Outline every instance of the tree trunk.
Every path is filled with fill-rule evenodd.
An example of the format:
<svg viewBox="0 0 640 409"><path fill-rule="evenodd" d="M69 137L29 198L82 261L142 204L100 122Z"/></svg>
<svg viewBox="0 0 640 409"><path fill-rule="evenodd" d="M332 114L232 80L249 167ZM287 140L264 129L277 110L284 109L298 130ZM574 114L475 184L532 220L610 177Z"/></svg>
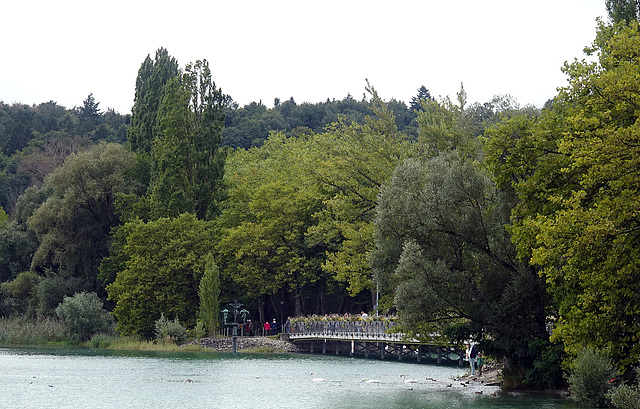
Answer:
<svg viewBox="0 0 640 409"><path fill-rule="evenodd" d="M302 296L299 291L295 296L295 316L303 316L304 314L302 308Z"/></svg>
<svg viewBox="0 0 640 409"><path fill-rule="evenodd" d="M373 310L375 307L376 309L377 301L377 290L373 289L371 291L371 306L374 306L370 309Z"/></svg>
<svg viewBox="0 0 640 409"><path fill-rule="evenodd" d="M262 296L258 298L258 307L259 319L260 325L263 325L265 321L264 306L264 300Z"/></svg>

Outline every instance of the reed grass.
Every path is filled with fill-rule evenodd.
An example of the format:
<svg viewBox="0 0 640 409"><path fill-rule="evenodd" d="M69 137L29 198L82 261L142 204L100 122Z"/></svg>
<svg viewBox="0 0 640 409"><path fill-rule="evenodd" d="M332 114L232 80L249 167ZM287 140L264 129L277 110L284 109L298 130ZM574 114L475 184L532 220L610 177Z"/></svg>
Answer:
<svg viewBox="0 0 640 409"><path fill-rule="evenodd" d="M24 316L13 316L11 317L0 317L0 345L79 345L68 332L62 320L56 317L47 316L39 317L35 319ZM123 337L99 333L93 336L90 341L80 344L81 346L119 350L144 351L185 352L216 352L200 345L190 344L178 345L172 342L164 340L143 340L133 337Z"/></svg>
<svg viewBox="0 0 640 409"><path fill-rule="evenodd" d="M105 348L117 350L142 351L186 352L209 352L210 350L197 345L188 344L178 345L172 342L161 340L149 341L151 340L143 340L133 337L125 337L109 336L102 334L96 334L86 345L95 348Z"/></svg>
<svg viewBox="0 0 640 409"><path fill-rule="evenodd" d="M270 346L261 346L259 347L258 347L243 349L242 353L270 354L275 353L286 353L287 351Z"/></svg>
<svg viewBox="0 0 640 409"><path fill-rule="evenodd" d="M74 344L63 323L59 318L46 316L40 317L33 319L23 316L14 316L12 317L0 317L0 344L13 345L56 344L54 343Z"/></svg>

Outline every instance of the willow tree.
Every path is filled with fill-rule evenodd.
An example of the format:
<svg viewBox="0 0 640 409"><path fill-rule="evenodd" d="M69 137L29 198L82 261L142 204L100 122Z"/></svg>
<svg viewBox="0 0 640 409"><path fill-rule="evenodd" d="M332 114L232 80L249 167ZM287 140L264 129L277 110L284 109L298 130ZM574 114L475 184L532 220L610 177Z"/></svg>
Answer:
<svg viewBox="0 0 640 409"><path fill-rule="evenodd" d="M515 249L504 227L509 220L512 201L508 195L496 188L487 172L471 160L462 158L457 151L450 151L425 160L411 159L398 166L390 182L382 190L376 218L376 249L373 253L372 263L387 292L393 291L394 303L408 332L431 341L428 334L449 335L447 341L460 341L468 337L485 340L485 351L508 358L511 364L531 366L534 358L530 352L529 343L538 339L546 339L545 322L545 295L543 283L532 268L517 260Z"/></svg>
<svg viewBox="0 0 640 409"><path fill-rule="evenodd" d="M224 96L213 81L207 60L203 60L186 66L185 71L168 82L166 92L158 112L159 134L155 140L152 149L151 207L154 218L171 216L175 217L184 212L194 213L200 219L208 219L217 212L225 161L225 154L221 147L221 133L224 123Z"/></svg>
<svg viewBox="0 0 640 409"><path fill-rule="evenodd" d="M135 159L133 154L126 151L123 146L115 144L101 144L84 153L69 156L64 164L47 177L42 189L51 192L50 196L38 207L28 219L27 224L36 234L40 243L33 257L31 269L43 275L47 269L52 269L68 277L76 277L82 280L85 290L99 291L97 276L100 261L107 253L107 242L111 228L119 222L115 208L116 196L120 193L131 193L137 186L129 180L126 172L133 164Z"/></svg>
<svg viewBox="0 0 640 409"><path fill-rule="evenodd" d="M536 356L530 352L530 343L547 337L545 329L545 294L542 280L537 277L536 271L517 259L516 251L504 226L509 222L510 212L515 202L512 192L501 189L495 184L482 162L483 157L475 126L470 126L469 114L465 112L465 94L462 88L456 105L447 98L441 101L424 101L417 118L420 128L414 151L414 157L404 161L395 168L392 178L382 187L376 212L375 227L375 249L372 253L371 262L384 292L393 294L393 301L408 332L427 339L432 334L446 336L446 341L460 341L470 338L483 339L485 351L508 358L512 364L530 367Z"/></svg>

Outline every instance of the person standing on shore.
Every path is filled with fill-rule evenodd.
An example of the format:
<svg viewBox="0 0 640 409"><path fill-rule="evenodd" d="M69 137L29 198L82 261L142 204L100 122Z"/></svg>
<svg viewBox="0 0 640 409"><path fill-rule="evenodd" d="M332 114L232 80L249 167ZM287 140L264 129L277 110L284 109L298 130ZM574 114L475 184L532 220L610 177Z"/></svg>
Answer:
<svg viewBox="0 0 640 409"><path fill-rule="evenodd" d="M266 336L270 335L271 331L271 326L269 322L267 321L266 321L263 326L264 332L264 336Z"/></svg>
<svg viewBox="0 0 640 409"><path fill-rule="evenodd" d="M475 367L477 359L477 347L475 343L469 343L471 344L467 344L466 355L467 359L469 360L471 371L471 375L475 375Z"/></svg>
<svg viewBox="0 0 640 409"><path fill-rule="evenodd" d="M482 354L483 353L479 353L478 352L477 357L478 375L480 376L482 375L482 371L484 364L485 360Z"/></svg>

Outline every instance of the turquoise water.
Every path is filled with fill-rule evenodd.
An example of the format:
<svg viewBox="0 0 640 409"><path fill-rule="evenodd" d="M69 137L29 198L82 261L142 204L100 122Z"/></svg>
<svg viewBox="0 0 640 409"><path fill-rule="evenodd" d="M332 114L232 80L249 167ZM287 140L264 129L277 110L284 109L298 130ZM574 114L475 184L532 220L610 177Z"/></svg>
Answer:
<svg viewBox="0 0 640 409"><path fill-rule="evenodd" d="M0 348L0 408L306 408L435 408L549 408L574 408L570 401L546 394L500 393L498 388L479 385L464 387L453 379L465 372L457 367L314 355L275 355L188 353L129 352L81 349L26 349ZM416 384L402 384L401 374L417 380ZM321 382L313 381L311 371L325 379ZM364 383L365 378L374 379L380 383Z"/></svg>

